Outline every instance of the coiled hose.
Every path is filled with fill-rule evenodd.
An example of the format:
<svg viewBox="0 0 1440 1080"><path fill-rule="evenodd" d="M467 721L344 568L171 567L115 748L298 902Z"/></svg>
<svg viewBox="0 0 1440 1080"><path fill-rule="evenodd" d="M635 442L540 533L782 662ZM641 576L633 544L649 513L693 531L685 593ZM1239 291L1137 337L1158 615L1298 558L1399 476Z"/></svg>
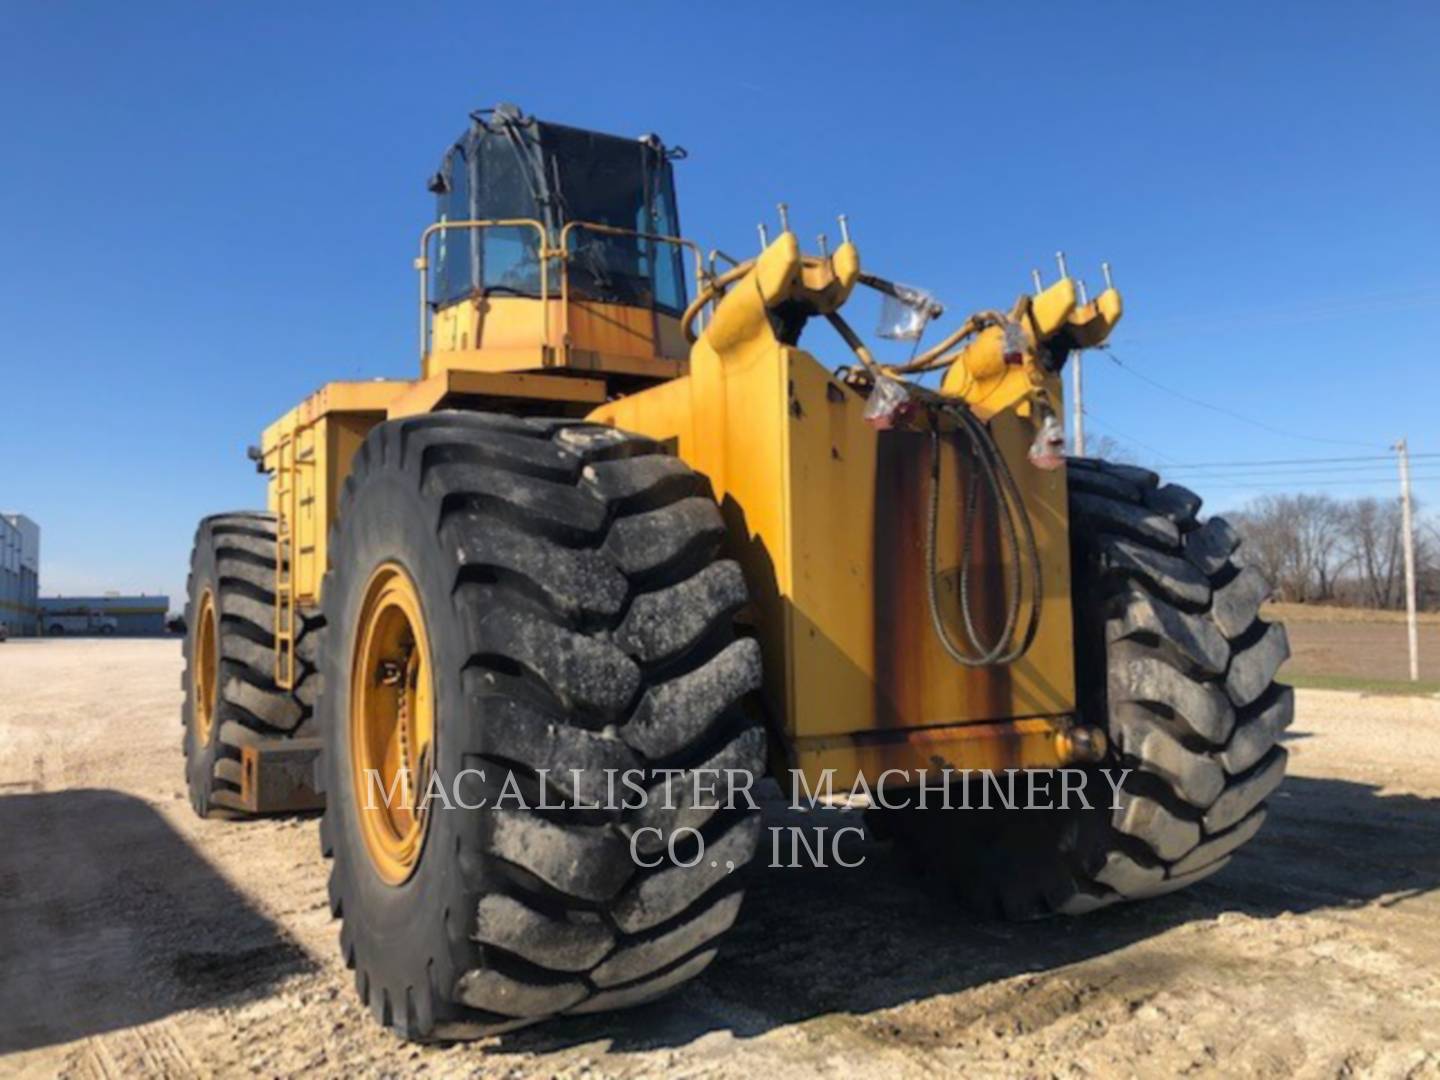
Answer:
<svg viewBox="0 0 1440 1080"><path fill-rule="evenodd" d="M941 436L937 425L931 429L931 486L925 548L929 612L935 632L950 659L965 667L996 666L1013 662L1023 656L1033 642L1038 626L1043 599L1040 556L1032 524L1014 477L985 425L965 407L944 407L940 411L956 420L956 431L968 448L973 467L967 480L959 572L959 605L969 648L956 642L940 613L936 551L940 495L941 459ZM993 644L985 644L976 628L970 593L970 548L977 523L978 477L992 494L1015 576L1014 585L1006 590L1006 616L1004 628ZM1022 556L1028 564L1032 595L1027 626L1019 640L1014 637L1024 596Z"/></svg>

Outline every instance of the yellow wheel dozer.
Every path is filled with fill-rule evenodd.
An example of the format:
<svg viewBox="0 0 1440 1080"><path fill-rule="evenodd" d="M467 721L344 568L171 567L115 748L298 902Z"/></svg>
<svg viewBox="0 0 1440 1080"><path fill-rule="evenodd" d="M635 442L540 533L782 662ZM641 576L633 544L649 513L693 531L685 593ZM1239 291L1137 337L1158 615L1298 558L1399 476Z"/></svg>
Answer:
<svg viewBox="0 0 1440 1080"><path fill-rule="evenodd" d="M978 311L901 366L879 362L843 315L856 288L876 289L921 327L944 314L932 300L865 271L847 232L834 252L804 253L786 223L754 260L734 261L680 238L671 150L654 136L629 140L543 123L504 106L476 113L429 185L439 206L418 253L420 370L415 379L328 383L268 427L251 455L268 480L267 510L207 517L197 533L187 610L185 740L189 790L198 813L237 816L318 808L343 952L375 1017L409 1039L456 1039L653 1000L704 971L741 909L746 864L766 850L752 783L775 775L784 789L867 807L870 827L953 881L977 908L1009 917L1070 913L1165 892L1216 872L1259 827L1286 762L1276 738L1292 716L1291 692L1273 679L1288 650L1283 628L1257 618L1266 589L1223 518L1199 518L1199 497L1140 468L1064 456L1060 371L1073 350L1102 345L1123 310L1113 286L1089 301L1068 275L1002 309ZM799 346L807 322L831 322L850 354L818 358ZM1049 809L1025 809L996 793L1019 788L1046 791Z"/></svg>

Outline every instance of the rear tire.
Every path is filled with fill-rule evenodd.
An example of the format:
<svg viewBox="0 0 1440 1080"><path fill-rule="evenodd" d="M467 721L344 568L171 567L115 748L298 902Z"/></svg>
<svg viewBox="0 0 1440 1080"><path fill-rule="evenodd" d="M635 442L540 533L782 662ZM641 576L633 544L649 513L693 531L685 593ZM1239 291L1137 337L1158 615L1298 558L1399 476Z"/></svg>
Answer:
<svg viewBox="0 0 1440 1080"><path fill-rule="evenodd" d="M367 436L345 485L324 595L328 632L322 656L327 689L321 705L326 802L321 849L333 859L329 895L360 996L380 1022L409 1040L474 1038L557 1015L630 1007L667 993L703 971L738 911L742 893L737 874L757 846L759 816L739 809L708 812L677 796L675 808L611 809L604 770L642 770L644 789L656 786L656 767L760 770L765 736L742 708L742 697L760 685L756 643L734 638L733 615L746 598L738 565L717 557L725 527L701 477L648 439L581 422L444 411L381 424ZM433 745L426 755L435 783L470 807L433 804L407 877L394 884L393 864L376 865L354 775L351 706L353 665L374 580L403 569L423 614L433 706ZM631 834L646 825L697 828L706 848L696 867L639 868L631 858ZM564 809L538 809L537 776L548 769L548 801ZM511 776L528 808L499 802Z"/></svg>
<svg viewBox="0 0 1440 1080"><path fill-rule="evenodd" d="M1199 519L1200 497L1143 469L1087 459L1071 459L1069 469L1076 680L1081 719L1106 726L1110 746L1104 769L1130 771L1116 797L1100 772L1091 769L1085 791L1096 806L1092 811L890 811L882 825L925 868L948 876L971 904L988 914L1020 919L1058 912L1078 914L1119 901L1162 895L1219 872L1264 823L1267 799L1283 779L1287 754L1277 741L1293 717L1293 691L1273 679L1289 652L1284 627L1258 618L1269 588L1257 570L1246 565L1240 538L1223 518Z"/></svg>
<svg viewBox="0 0 1440 1080"><path fill-rule="evenodd" d="M241 748L248 744L312 734L311 698L320 681L312 665L303 658L313 653L323 623L316 617L298 620L296 687L289 691L274 683L275 516L260 512L235 512L206 517L198 526L192 551L185 618L182 724L187 783L191 804L199 816L238 816L247 813L241 798ZM213 634L214 679L201 676L206 633ZM202 610L214 613L202 619Z"/></svg>

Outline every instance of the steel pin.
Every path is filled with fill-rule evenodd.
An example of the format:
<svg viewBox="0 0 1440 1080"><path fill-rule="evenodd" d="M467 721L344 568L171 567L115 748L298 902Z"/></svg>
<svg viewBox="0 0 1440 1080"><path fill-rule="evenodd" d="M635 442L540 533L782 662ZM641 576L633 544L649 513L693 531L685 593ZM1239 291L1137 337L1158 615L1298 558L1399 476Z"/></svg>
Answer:
<svg viewBox="0 0 1440 1080"><path fill-rule="evenodd" d="M1038 294L1043 291L1043 281L1039 269L1032 269L1031 273L1033 286L1035 293Z"/></svg>
<svg viewBox="0 0 1440 1080"><path fill-rule="evenodd" d="M851 239L848 227L848 217L844 214L840 214L837 219L842 239L842 243L849 244Z"/></svg>
<svg viewBox="0 0 1440 1080"><path fill-rule="evenodd" d="M1103 276L1107 289L1113 289L1113 283L1111 273L1111 265L1107 262L1102 262L1101 267Z"/></svg>
<svg viewBox="0 0 1440 1080"><path fill-rule="evenodd" d="M1077 279L1077 289L1078 303L1081 307L1088 303L1088 295L1085 283L1083 279Z"/></svg>
<svg viewBox="0 0 1440 1080"><path fill-rule="evenodd" d="M1063 279L1069 276L1065 255L1063 251L1057 251L1055 256L1060 276Z"/></svg>
<svg viewBox="0 0 1440 1080"><path fill-rule="evenodd" d="M764 223L759 223L757 226L759 236L761 251L769 247L768 232Z"/></svg>
<svg viewBox="0 0 1440 1080"><path fill-rule="evenodd" d="M788 219L788 205L782 201L778 206L779 218L782 234L790 231Z"/></svg>
<svg viewBox="0 0 1440 1080"><path fill-rule="evenodd" d="M828 258L828 242L826 234L822 233L818 235L818 246L821 258Z"/></svg>

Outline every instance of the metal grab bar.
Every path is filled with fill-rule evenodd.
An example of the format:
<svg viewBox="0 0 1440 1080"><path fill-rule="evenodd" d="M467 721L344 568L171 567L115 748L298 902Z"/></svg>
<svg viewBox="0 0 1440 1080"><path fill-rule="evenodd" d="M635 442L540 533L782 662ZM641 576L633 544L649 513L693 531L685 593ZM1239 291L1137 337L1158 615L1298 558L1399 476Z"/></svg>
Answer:
<svg viewBox="0 0 1440 1080"><path fill-rule="evenodd" d="M569 276L568 272L569 240L572 231L581 230L612 236L631 237L656 243L663 243L690 250L695 260L696 284L698 290L705 280L704 261L700 247L689 239L661 234L644 232L596 223L572 220L563 226L560 234L559 255L566 263L561 280L562 326L562 341L569 344ZM653 339L658 343L659 339L657 312L652 298L651 310Z"/></svg>
<svg viewBox="0 0 1440 1080"><path fill-rule="evenodd" d="M561 341L568 345L570 296L568 265L570 236L573 231L584 230L605 235L629 237L654 243L663 243L689 250L694 258L697 290L708 280L702 251L697 244L684 238L621 228L597 223L578 221L568 223L561 228L559 247L548 247L548 233L544 225L536 219L476 219L436 222L427 227L420 238L419 253L413 264L419 275L419 348L422 365L430 350L431 313L429 309L428 273L430 268L429 251L432 237L451 230L482 230L500 228L533 228L539 238L541 343L546 348L551 347L548 306L550 297L549 266L551 258L561 260L560 299L562 303ZM656 311L652 302L651 310L653 319Z"/></svg>
<svg viewBox="0 0 1440 1080"><path fill-rule="evenodd" d="M546 348L550 344L548 318L548 260L556 254L548 248L548 235L543 223L534 219L499 219L477 220L442 221L433 223L424 230L420 239L419 254L413 265L419 274L420 296L419 321L419 337L420 357L422 364L429 352L430 317L428 284L429 248L432 237L449 230L483 230L493 228L532 228L538 233L541 276L540 300L541 340Z"/></svg>

